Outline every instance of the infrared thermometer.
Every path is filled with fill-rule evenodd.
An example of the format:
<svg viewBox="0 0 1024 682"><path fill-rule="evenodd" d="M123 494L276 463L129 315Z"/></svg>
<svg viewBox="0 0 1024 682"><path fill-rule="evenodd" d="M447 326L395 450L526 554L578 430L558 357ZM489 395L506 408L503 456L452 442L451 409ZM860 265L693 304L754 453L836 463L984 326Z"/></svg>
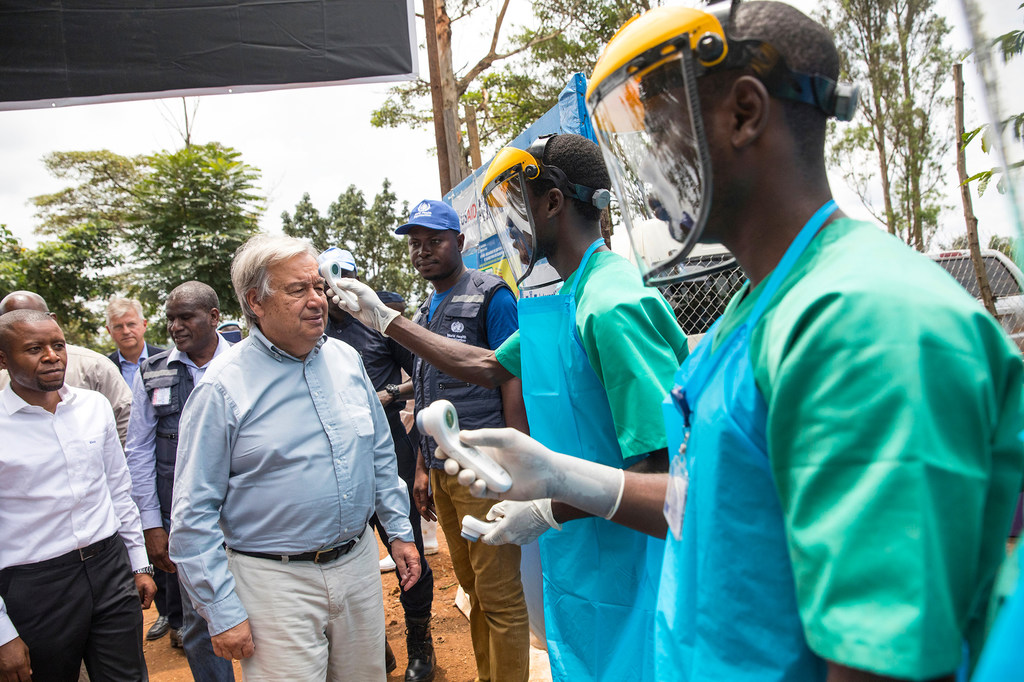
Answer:
<svg viewBox="0 0 1024 682"><path fill-rule="evenodd" d="M483 521L471 515L463 516L461 531L461 536L471 542L476 542L480 537L489 533L498 522L497 521L491 522Z"/></svg>
<svg viewBox="0 0 1024 682"><path fill-rule="evenodd" d="M352 293L338 287L335 283L343 279L343 269L340 263L332 258L331 251L337 251L336 247L327 250L320 255L319 273L325 280L333 293L343 300L348 311L355 312L360 309L357 297Z"/></svg>
<svg viewBox="0 0 1024 682"><path fill-rule="evenodd" d="M480 480L484 481L489 490L496 493L505 492L511 488L512 480L509 474L493 460L476 448L462 443L459 439L459 428L457 412L451 402L444 400L438 400L418 412L416 419L419 429L435 439L451 459L455 460L462 468L472 470Z"/></svg>

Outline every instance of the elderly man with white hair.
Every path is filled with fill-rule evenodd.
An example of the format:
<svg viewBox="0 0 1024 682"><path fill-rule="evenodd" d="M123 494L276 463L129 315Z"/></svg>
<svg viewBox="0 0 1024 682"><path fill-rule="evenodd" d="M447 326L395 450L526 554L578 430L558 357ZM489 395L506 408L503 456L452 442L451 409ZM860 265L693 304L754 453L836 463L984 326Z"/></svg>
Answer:
<svg viewBox="0 0 1024 682"><path fill-rule="evenodd" d="M384 680L384 612L376 545L366 526L375 512L387 531L404 590L419 578L420 566L410 523L407 490L397 473L393 443L385 413L355 350L324 335L328 300L312 246L289 237L259 235L249 240L236 254L231 269L232 283L252 333L214 361L191 395L183 413L172 507L170 554L199 613L208 621L214 651L223 657L241 659L245 680Z"/></svg>

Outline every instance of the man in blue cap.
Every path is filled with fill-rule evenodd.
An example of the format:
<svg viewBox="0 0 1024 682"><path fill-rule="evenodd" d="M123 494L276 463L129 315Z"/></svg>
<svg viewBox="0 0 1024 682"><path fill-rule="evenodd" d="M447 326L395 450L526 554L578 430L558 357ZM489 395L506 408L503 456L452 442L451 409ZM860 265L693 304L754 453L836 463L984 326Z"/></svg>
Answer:
<svg viewBox="0 0 1024 682"><path fill-rule="evenodd" d="M527 610L520 577L520 548L515 545L494 546L466 541L461 535L461 519L468 514L483 519L493 503L475 498L443 472L443 463L434 457L435 443L430 437L420 436L414 496L420 511L428 520L437 519L447 539L456 576L471 600L470 624L479 677L482 681L527 680L529 672L529 630ZM466 268L461 257L464 241L457 212L443 201L426 200L416 204L407 224L396 229L396 234L407 235L411 263L421 276L432 284L434 290L418 310L413 322L435 333L461 343L496 350L518 328L516 300L507 284L499 277ZM456 379L417 357L412 374L417 412L440 398L451 401L458 409L461 423L474 428L505 425L527 430L520 380L488 389Z"/></svg>

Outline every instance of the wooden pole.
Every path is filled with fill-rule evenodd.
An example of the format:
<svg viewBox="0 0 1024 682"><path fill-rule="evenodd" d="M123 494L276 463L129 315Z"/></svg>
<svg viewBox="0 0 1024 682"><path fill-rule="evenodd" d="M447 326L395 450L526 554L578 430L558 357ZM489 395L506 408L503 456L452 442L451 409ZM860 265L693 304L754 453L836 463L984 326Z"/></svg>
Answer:
<svg viewBox="0 0 1024 682"><path fill-rule="evenodd" d="M967 173L963 138L964 132L962 64L953 64L955 92L955 128L957 156L957 169L960 182L960 190L965 219L967 240L983 304L993 317L998 317L984 262L980 250L977 228L977 218L974 214Z"/></svg>
<svg viewBox="0 0 1024 682"><path fill-rule="evenodd" d="M465 110L467 129L469 140L469 148L472 166L474 170L480 168L482 164L480 149L479 133L477 124L476 109L472 104L465 104Z"/></svg>
<svg viewBox="0 0 1024 682"><path fill-rule="evenodd" d="M444 120L444 110L439 61L436 18L436 3L445 0L423 0L424 10L425 32L435 135L437 149L440 190L442 195L448 192L453 186L449 162L449 143L447 139Z"/></svg>

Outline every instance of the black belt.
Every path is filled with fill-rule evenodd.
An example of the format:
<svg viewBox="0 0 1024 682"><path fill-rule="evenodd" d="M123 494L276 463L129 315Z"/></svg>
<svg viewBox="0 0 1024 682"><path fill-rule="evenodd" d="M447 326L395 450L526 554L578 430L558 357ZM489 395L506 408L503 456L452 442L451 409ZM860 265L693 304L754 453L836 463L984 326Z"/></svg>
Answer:
<svg viewBox="0 0 1024 682"><path fill-rule="evenodd" d="M33 569L53 567L84 562L98 555L120 540L120 536L116 532L114 535L86 546L47 560L33 563L9 567L3 570Z"/></svg>
<svg viewBox="0 0 1024 682"><path fill-rule="evenodd" d="M317 564L330 563L347 554L354 548L365 532L365 528L358 536L347 542L331 548L316 550L298 554L285 555L279 554L246 551L235 549L231 549L236 553L252 557L284 562L297 561L311 561Z"/></svg>

